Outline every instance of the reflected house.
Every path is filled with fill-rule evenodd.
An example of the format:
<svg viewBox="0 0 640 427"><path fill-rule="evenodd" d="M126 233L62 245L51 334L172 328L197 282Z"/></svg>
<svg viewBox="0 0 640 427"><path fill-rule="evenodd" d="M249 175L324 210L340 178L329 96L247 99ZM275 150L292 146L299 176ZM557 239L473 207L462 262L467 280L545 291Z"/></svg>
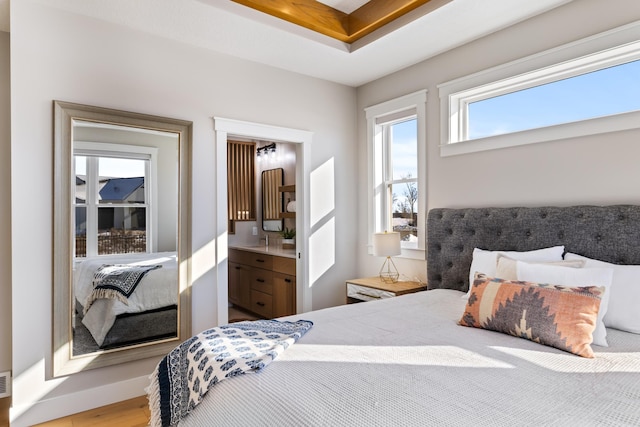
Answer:
<svg viewBox="0 0 640 427"><path fill-rule="evenodd" d="M112 178L108 179L99 191L100 200L100 204L112 204L116 205L121 204L144 204L144 177L134 177L132 178ZM146 226L146 219L144 210L135 209L129 213L127 210L117 207L101 207L99 211L99 217L98 226L99 230L119 229L134 230L145 230Z"/></svg>
<svg viewBox="0 0 640 427"><path fill-rule="evenodd" d="M98 218L98 254L106 254L141 252L146 252L146 215L144 177L132 177L130 178L100 178L98 196L99 201ZM86 256L86 180L81 176L76 176L76 206L75 210L76 220L76 256Z"/></svg>

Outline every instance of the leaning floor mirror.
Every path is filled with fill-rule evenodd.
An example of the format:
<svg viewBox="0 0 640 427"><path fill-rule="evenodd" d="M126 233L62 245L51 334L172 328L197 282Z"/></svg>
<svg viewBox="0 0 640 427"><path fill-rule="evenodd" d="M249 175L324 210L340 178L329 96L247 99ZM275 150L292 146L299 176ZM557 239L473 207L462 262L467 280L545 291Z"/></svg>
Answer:
<svg viewBox="0 0 640 427"><path fill-rule="evenodd" d="M53 310L53 377L62 376L81 371L165 354L191 334L190 264L191 146L192 123L181 120L58 101L54 101Z"/></svg>

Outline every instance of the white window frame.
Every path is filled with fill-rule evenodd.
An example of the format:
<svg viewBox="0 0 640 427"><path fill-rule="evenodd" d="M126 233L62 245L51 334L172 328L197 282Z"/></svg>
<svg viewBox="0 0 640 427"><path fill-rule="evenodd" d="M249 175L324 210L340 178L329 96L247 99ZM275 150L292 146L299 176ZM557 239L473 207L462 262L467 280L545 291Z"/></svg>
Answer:
<svg viewBox="0 0 640 427"><path fill-rule="evenodd" d="M372 237L374 233L386 230L391 225L389 206L385 189L387 184L384 180L383 170L386 166L382 146L383 134L383 125L377 124L377 120L387 117L403 118L415 117L417 122L417 165L418 205L417 220L418 226L417 247L403 243L400 257L425 260L425 234L427 203L427 182L426 112L427 90L421 90L410 94L365 108L367 127L368 179L368 198L369 202L368 217L368 253L372 254Z"/></svg>
<svg viewBox="0 0 640 427"><path fill-rule="evenodd" d="M157 229L158 209L156 201L158 196L157 181L157 173L158 149L154 147L83 141L74 141L73 156L109 157L148 160L145 167L146 180L145 185L145 200L147 232L146 238L147 252L157 252ZM85 203L87 218L87 240L86 257L93 257L98 256L97 241L89 236L97 236L97 213L89 204ZM91 165L95 162L87 162L87 176L99 174L97 170L91 170L96 167ZM87 199L89 199L89 193L98 189L87 186ZM71 215L75 216L75 198L73 196L74 208ZM72 172L75 177L75 162L71 162L74 168ZM115 204L114 207L121 207L125 205ZM72 188L71 194L75 194L75 188ZM75 224L75 217L74 217L71 224ZM94 225L90 231L90 223ZM74 186L76 180L72 180ZM93 199L98 197L94 194Z"/></svg>
<svg viewBox="0 0 640 427"><path fill-rule="evenodd" d="M467 140L468 107L470 103L567 78L640 59L640 21L634 23L572 43L458 79L438 85L441 109L441 138L440 153L442 157L521 145L640 128L640 111L629 112L481 138Z"/></svg>

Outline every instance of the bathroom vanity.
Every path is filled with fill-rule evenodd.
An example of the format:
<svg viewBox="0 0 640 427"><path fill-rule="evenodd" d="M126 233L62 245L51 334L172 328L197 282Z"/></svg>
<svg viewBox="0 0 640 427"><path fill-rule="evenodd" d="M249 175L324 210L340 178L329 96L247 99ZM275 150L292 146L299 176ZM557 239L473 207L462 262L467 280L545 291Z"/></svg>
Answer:
<svg viewBox="0 0 640 427"><path fill-rule="evenodd" d="M295 314L296 310L296 268L295 249L283 249L278 246L237 246L229 248L229 279L228 284L229 302L240 308L250 311L264 318L275 318Z"/></svg>

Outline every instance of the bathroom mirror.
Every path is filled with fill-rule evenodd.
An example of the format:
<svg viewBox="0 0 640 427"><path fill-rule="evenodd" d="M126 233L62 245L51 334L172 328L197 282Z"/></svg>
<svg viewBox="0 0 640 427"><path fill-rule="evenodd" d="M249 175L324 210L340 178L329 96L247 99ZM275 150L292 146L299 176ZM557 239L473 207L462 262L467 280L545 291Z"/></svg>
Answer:
<svg viewBox="0 0 640 427"><path fill-rule="evenodd" d="M53 312L53 376L67 375L76 372L165 354L191 335L190 266L190 171L192 123L187 121L58 101L54 101Z"/></svg>
<svg viewBox="0 0 640 427"><path fill-rule="evenodd" d="M264 170L261 175L262 187L261 185L262 197L262 227L264 231L282 231L284 220L279 216L283 210L283 197L280 188L284 182L284 172L282 168Z"/></svg>

